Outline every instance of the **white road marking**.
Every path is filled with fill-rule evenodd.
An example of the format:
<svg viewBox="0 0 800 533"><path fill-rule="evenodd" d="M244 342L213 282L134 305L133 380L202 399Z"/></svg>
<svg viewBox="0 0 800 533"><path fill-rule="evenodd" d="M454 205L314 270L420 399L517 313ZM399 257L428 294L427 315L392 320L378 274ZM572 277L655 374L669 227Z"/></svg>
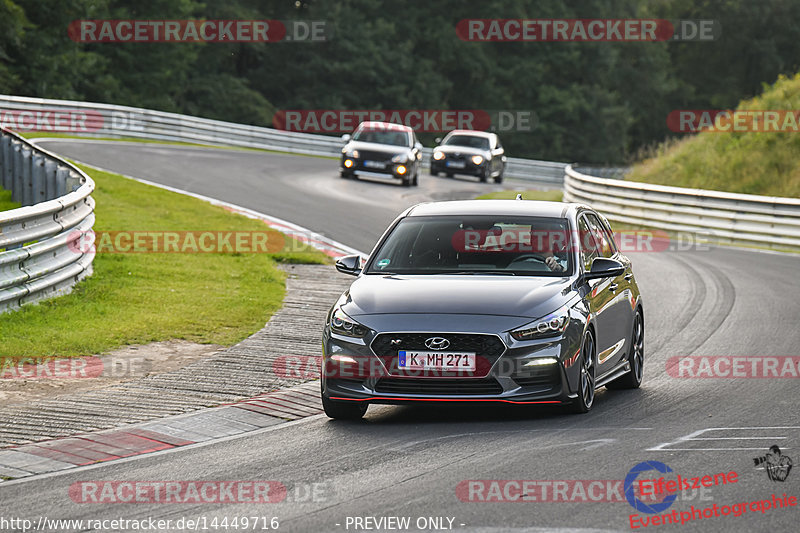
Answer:
<svg viewBox="0 0 800 533"><path fill-rule="evenodd" d="M689 448L680 448L672 447L695 441L739 441L766 440L775 441L789 438L783 435L774 435L770 436L762 435L731 435L731 432L752 431L760 432L765 431L773 432L775 430L800 430L800 426L772 426L768 427L732 427L708 428L699 430L670 442L661 443L644 451L750 451L765 450L767 446L756 447L744 446L735 447ZM701 437L699 436L714 431L725 432L723 436L716 437L712 436ZM787 446L781 449L792 449Z"/></svg>

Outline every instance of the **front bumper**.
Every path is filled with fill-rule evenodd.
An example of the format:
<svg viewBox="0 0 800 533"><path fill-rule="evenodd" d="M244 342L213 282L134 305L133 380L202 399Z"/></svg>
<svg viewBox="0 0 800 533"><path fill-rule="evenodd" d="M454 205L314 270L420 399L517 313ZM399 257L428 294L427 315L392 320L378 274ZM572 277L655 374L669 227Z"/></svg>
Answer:
<svg viewBox="0 0 800 533"><path fill-rule="evenodd" d="M396 179L403 179L411 174L411 163L396 163L389 161L372 161L368 167L365 160L346 156L342 156L339 168L340 172L361 175L379 177L388 177ZM376 165L384 165L381 167Z"/></svg>
<svg viewBox="0 0 800 533"><path fill-rule="evenodd" d="M488 336L498 339L503 345L502 354L482 355L479 348L474 348L479 362L475 372L458 375L442 371L429 371L405 372L396 368L397 353L380 346L376 349L375 339L380 335L372 331L364 340L349 338L330 333L327 327L323 337L322 391L327 398L339 401L351 401L381 404L411 404L423 402L499 402L515 404L559 404L571 401L576 395L579 367L575 355L579 348L579 337L568 331L561 337L537 341L516 341L508 334L492 332L462 332L461 335ZM393 332L392 336L411 335L432 336L457 335L452 333L430 332ZM533 365L527 364L533 361L554 361L549 364ZM341 363L343 358L357 363Z"/></svg>
<svg viewBox="0 0 800 533"><path fill-rule="evenodd" d="M474 164L470 158L455 160L446 156L444 159L438 160L431 159L430 166L431 172L449 172L455 174L461 174L477 176L483 175L488 161L484 159L480 165Z"/></svg>

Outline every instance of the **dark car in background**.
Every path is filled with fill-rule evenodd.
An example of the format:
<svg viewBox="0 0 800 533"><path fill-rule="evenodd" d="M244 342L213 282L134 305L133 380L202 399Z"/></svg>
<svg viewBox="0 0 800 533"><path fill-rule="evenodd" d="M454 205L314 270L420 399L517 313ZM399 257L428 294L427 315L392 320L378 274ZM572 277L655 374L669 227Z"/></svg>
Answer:
<svg viewBox="0 0 800 533"><path fill-rule="evenodd" d="M360 123L352 136L343 134L342 138L346 143L342 150L340 165L340 175L344 178L354 178L359 176L383 178L388 178L401 181L404 186L417 185L422 155L422 146L417 139L413 130L407 126L389 123L368 121Z"/></svg>
<svg viewBox="0 0 800 533"><path fill-rule="evenodd" d="M496 183L502 183L506 160L505 153L498 136L493 133L471 130L453 130L443 140L437 139L439 145L434 148L430 165L431 174L435 176L443 172L449 177L459 174L478 176L483 183L491 179Z"/></svg>
<svg viewBox="0 0 800 533"><path fill-rule="evenodd" d="M642 380L644 356L644 319L642 299L628 258L617 249L607 220L584 204L504 200L472 200L420 204L406 210L389 227L364 265L359 255L338 259L336 269L358 277L329 311L323 333L322 399L325 412L332 418L361 418L370 403L411 404L418 402L491 402L566 405L579 414L591 410L596 388L638 388Z"/></svg>

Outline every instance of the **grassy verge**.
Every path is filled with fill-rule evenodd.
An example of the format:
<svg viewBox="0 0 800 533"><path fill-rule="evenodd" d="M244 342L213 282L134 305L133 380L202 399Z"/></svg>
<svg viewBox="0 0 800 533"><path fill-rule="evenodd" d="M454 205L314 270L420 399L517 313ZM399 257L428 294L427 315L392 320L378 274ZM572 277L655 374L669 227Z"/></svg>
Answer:
<svg viewBox="0 0 800 533"><path fill-rule="evenodd" d="M633 167L629 180L669 185L773 196L800 197L800 139L798 132L789 130L781 132L704 132L663 144L654 150L650 157ZM795 110L800 109L800 74L790 77L780 77L776 83L766 87L761 96L740 102L737 110Z"/></svg>
<svg viewBox="0 0 800 533"><path fill-rule="evenodd" d="M11 200L11 191L8 191L0 187L0 211L4 211L13 209L21 207L21 204L19 202L15 202Z"/></svg>
<svg viewBox="0 0 800 533"><path fill-rule="evenodd" d="M105 253L97 255L94 262L94 275L80 283L70 295L24 307L18 311L0 315L0 356L63 357L98 354L123 345L174 339L230 345L257 331L281 305L284 295L284 274L276 267L278 262L328 262L328 258L317 251L294 242L289 253ZM82 167L96 181L96 231L269 231L268 239L280 236L259 222L196 199L136 182L115 174Z"/></svg>

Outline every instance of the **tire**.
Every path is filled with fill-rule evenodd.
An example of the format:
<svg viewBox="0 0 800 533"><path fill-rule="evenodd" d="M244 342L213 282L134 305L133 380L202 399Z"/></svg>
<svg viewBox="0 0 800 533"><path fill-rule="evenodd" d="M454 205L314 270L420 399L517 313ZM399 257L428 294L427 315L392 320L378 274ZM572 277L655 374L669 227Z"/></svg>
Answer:
<svg viewBox="0 0 800 533"><path fill-rule="evenodd" d="M494 182L497 184L499 184L503 182L503 176L504 170L500 170L502 171L494 178Z"/></svg>
<svg viewBox="0 0 800 533"><path fill-rule="evenodd" d="M405 176L401 178L402 180L402 185L405 187L410 187L412 183L412 178L409 176Z"/></svg>
<svg viewBox="0 0 800 533"><path fill-rule="evenodd" d="M418 181L419 171L418 167L415 171L413 178L412 185L414 186L418 186Z"/></svg>
<svg viewBox="0 0 800 533"><path fill-rule="evenodd" d="M341 171L340 174L341 178L346 179L354 179L355 177L355 175L349 172Z"/></svg>
<svg viewBox="0 0 800 533"><path fill-rule="evenodd" d="M346 420L358 420L363 417L367 410L368 404L364 402L342 402L328 399L323 393L322 398L323 409L328 418Z"/></svg>
<svg viewBox="0 0 800 533"><path fill-rule="evenodd" d="M590 330L585 334L581 349L580 364L580 373L578 383L578 396L573 401L571 408L572 412L578 414L586 413L590 411L593 405L595 396L596 370L596 358L594 338Z"/></svg>
<svg viewBox="0 0 800 533"><path fill-rule="evenodd" d="M628 360L631 370L623 376L607 384L606 388L614 390L625 389L635 389L640 387L643 377L644 355L644 324L642 314L638 308L634 318L631 337L631 348L628 355Z"/></svg>
<svg viewBox="0 0 800 533"><path fill-rule="evenodd" d="M479 177L480 177L480 182L484 183L488 182L490 171L488 165L487 166L484 170Z"/></svg>
<svg viewBox="0 0 800 533"><path fill-rule="evenodd" d="M440 172L441 171L436 171L432 169L430 171L430 175L433 176L439 176Z"/></svg>
<svg viewBox="0 0 800 533"><path fill-rule="evenodd" d="M448 178L452 178L454 177L454 173L449 171L446 171L445 173Z"/></svg>

